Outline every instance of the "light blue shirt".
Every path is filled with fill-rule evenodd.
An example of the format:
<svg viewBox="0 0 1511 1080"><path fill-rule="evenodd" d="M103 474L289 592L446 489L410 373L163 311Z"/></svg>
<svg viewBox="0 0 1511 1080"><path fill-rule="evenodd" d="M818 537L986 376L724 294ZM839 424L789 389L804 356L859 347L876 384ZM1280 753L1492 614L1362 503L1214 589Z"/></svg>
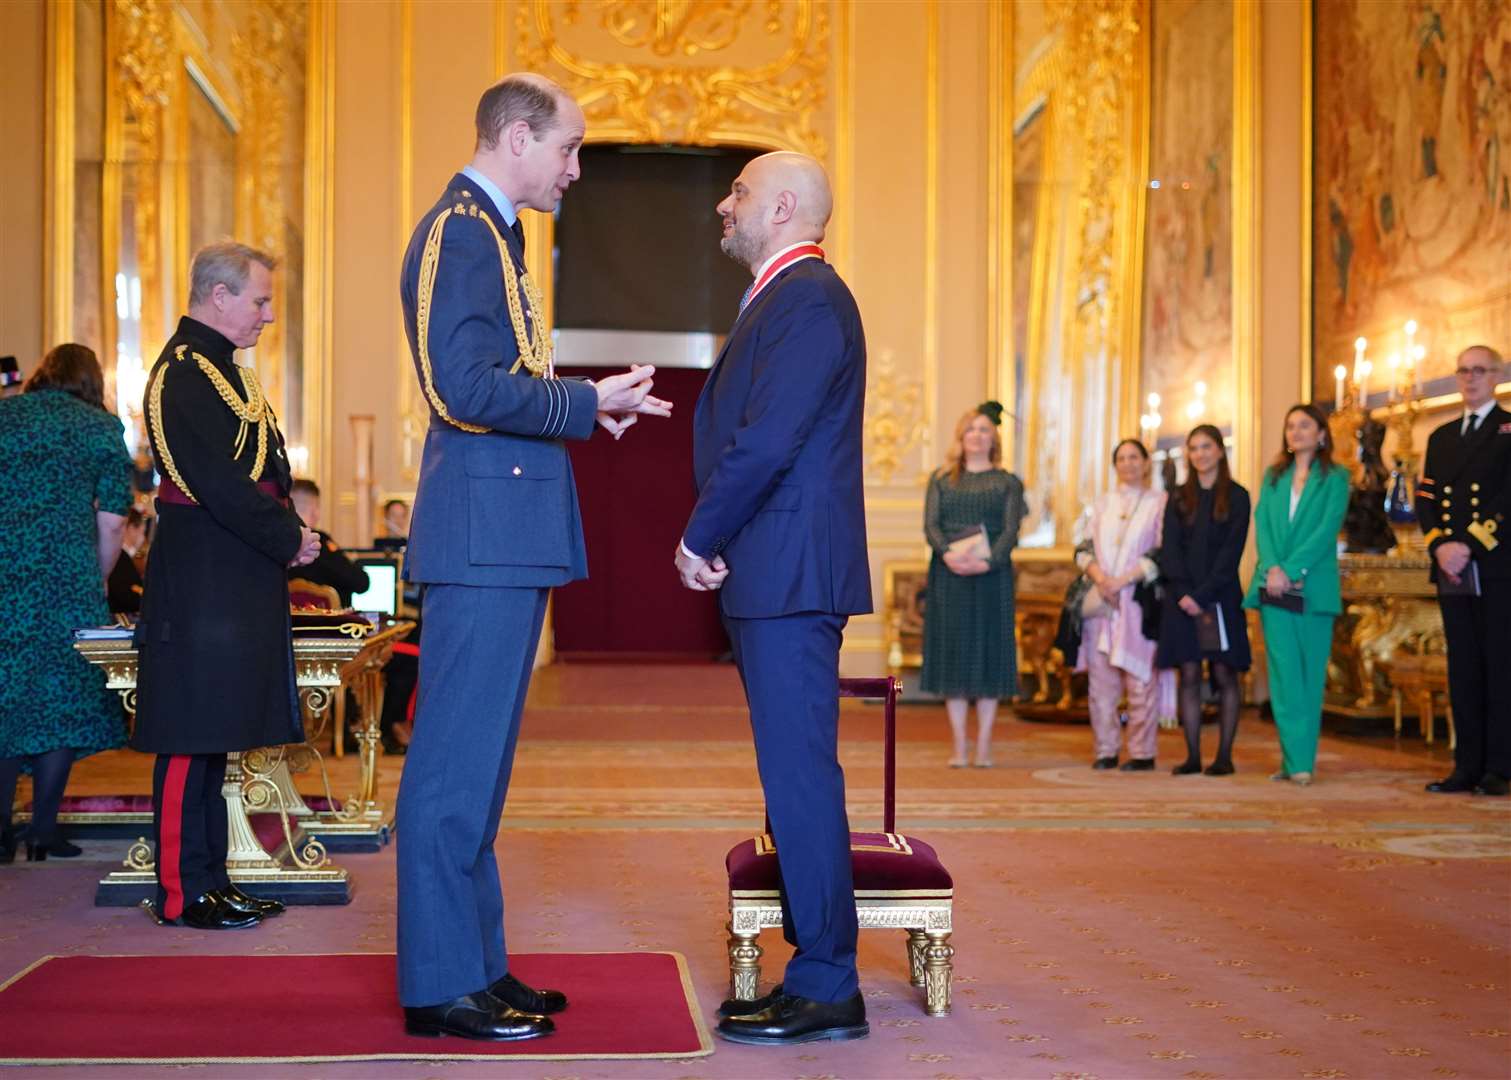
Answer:
<svg viewBox="0 0 1511 1080"><path fill-rule="evenodd" d="M489 179L469 164L460 171L477 184L489 197L503 216L507 224L512 227L518 218L517 211L509 198Z"/></svg>

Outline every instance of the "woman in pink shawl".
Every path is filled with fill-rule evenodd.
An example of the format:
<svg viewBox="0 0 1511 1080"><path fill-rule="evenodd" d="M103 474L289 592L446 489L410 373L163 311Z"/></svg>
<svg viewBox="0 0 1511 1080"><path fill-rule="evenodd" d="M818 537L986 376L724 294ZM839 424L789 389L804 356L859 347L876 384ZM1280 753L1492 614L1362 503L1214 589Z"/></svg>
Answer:
<svg viewBox="0 0 1511 1080"><path fill-rule="evenodd" d="M1157 732L1162 721L1174 721L1176 698L1174 672L1154 669L1156 643L1142 634L1143 611L1133 595L1138 582L1153 582L1159 572L1151 554L1159 545L1167 493L1148 487L1149 453L1140 441L1126 438L1114 449L1113 460L1118 484L1094 502L1088 526L1089 551L1083 542L1076 561L1092 584L1084 599L1081 647L1075 670L1088 672L1090 720L1095 739L1095 769L1117 768L1121 737L1119 705L1126 696L1128 760L1120 767L1124 771L1146 771L1154 768Z"/></svg>

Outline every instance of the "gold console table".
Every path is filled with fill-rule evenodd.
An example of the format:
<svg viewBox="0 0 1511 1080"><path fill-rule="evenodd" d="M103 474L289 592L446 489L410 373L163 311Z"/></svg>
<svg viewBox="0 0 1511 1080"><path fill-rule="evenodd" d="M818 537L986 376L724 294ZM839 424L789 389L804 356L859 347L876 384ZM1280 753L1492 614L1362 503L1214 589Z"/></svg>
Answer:
<svg viewBox="0 0 1511 1080"><path fill-rule="evenodd" d="M1335 624L1332 653L1328 668L1324 707L1326 712L1351 717L1394 717L1398 733L1403 696L1417 706L1425 737L1431 742L1434 693L1446 693L1446 649L1435 587L1429 581L1430 559L1418 546L1404 546L1384 555L1346 554L1339 557L1343 612Z"/></svg>
<svg viewBox="0 0 1511 1080"><path fill-rule="evenodd" d="M350 633L294 636L295 679L305 716L306 742L229 754L222 792L228 811L228 870L233 881L260 895L301 904L345 904L351 899L348 871L331 863L327 848L379 847L386 840L391 820L377 793L380 736L381 670L394 646L415 624L400 620L370 634L354 623ZM334 799L324 761L314 744L333 715L335 698L348 686L354 690L363 709L359 790L343 802ZM144 836L131 845L121 868L99 882L96 905L129 906L149 897L155 886L154 852ZM129 636L76 640L75 647L88 661L105 670L108 688L118 691L128 712L135 714L137 654ZM313 766L319 770L325 797L322 809L312 808L297 791L290 770L301 771ZM253 815L277 815L277 833L264 826L260 836Z"/></svg>

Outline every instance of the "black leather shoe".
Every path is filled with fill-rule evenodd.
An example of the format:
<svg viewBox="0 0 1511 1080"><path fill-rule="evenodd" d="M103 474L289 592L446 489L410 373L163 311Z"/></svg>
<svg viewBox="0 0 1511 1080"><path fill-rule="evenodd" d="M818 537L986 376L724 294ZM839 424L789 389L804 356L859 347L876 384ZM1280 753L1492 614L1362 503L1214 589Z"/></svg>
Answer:
<svg viewBox="0 0 1511 1080"><path fill-rule="evenodd" d="M1204 770L1204 774L1210 776L1225 776L1234 774L1235 770L1233 764L1227 760L1216 760Z"/></svg>
<svg viewBox="0 0 1511 1080"><path fill-rule="evenodd" d="M1459 793L1473 791L1476 786L1473 781L1455 774L1451 774L1442 780L1429 783L1425 786L1425 790L1432 793Z"/></svg>
<svg viewBox="0 0 1511 1080"><path fill-rule="evenodd" d="M724 1000L718 1008L718 1014L722 1017L750 1015L767 1008L782 996L782 984L778 983L767 994L755 999L745 1000L734 998Z"/></svg>
<svg viewBox="0 0 1511 1080"><path fill-rule="evenodd" d="M259 924L263 918L258 914L233 908L219 892L212 891L202 895L184 907L182 914L176 919L168 919L153 907L148 908L161 926L183 926L204 930L225 930L250 928Z"/></svg>
<svg viewBox="0 0 1511 1080"><path fill-rule="evenodd" d="M1119 768L1120 771L1152 771L1155 767L1155 760L1151 758L1146 759L1134 758L1122 764Z"/></svg>
<svg viewBox="0 0 1511 1080"><path fill-rule="evenodd" d="M218 890L227 904L235 909L255 913L265 918L282 914L286 909L284 904L280 901L255 897L243 892L233 883L222 889Z"/></svg>
<svg viewBox="0 0 1511 1080"><path fill-rule="evenodd" d="M554 1023L544 1016L520 1012L502 1004L488 991L479 991L441 1004L424 1007L404 1007L406 1033L412 1036L433 1037L449 1036L488 1041L517 1041L545 1036L554 1031Z"/></svg>
<svg viewBox="0 0 1511 1080"><path fill-rule="evenodd" d="M1487 773L1473 789L1474 794L1489 796L1507 796L1511 791L1511 783L1505 778L1493 773Z"/></svg>
<svg viewBox="0 0 1511 1080"><path fill-rule="evenodd" d="M13 863L18 844L17 833L9 826L0 831L0 864Z"/></svg>
<svg viewBox="0 0 1511 1080"><path fill-rule="evenodd" d="M1172 775L1189 775L1202 772L1202 766L1200 760L1196 758L1188 758L1187 760L1172 768Z"/></svg>
<svg viewBox="0 0 1511 1080"><path fill-rule="evenodd" d="M566 1009L568 1002L566 996L560 991L548 989L537 991L508 973L488 987L488 993L508 1007L522 1013L545 1015L558 1013Z"/></svg>
<svg viewBox="0 0 1511 1080"><path fill-rule="evenodd" d="M1100 757L1095 760L1092 767L1096 770L1106 770L1118 768L1118 759L1115 755L1110 757Z"/></svg>
<svg viewBox="0 0 1511 1080"><path fill-rule="evenodd" d="M716 1030L721 1037L732 1042L761 1045L786 1045L825 1040L841 1041L865 1038L869 1033L863 998L859 992L847 1001L832 1003L820 1002L784 993L765 1009L749 1015L726 1017L719 1022Z"/></svg>

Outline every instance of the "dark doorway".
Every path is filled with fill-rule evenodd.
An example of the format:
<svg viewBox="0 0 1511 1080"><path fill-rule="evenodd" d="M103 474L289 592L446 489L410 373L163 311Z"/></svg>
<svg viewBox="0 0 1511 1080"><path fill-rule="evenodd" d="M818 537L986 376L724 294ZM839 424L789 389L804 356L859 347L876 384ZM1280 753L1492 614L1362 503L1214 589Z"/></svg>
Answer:
<svg viewBox="0 0 1511 1080"><path fill-rule="evenodd" d="M755 150L597 145L582 149L582 177L562 203L556 227L556 316L560 373L599 377L623 370L631 360L656 364L655 394L676 403L671 420L642 419L617 443L601 431L588 441L569 443L582 509L590 577L555 591L553 618L556 652L564 659L714 659L729 651L714 595L682 589L671 559L695 500L691 464L693 410L699 393L751 276L719 251L720 225L714 209Z"/></svg>

